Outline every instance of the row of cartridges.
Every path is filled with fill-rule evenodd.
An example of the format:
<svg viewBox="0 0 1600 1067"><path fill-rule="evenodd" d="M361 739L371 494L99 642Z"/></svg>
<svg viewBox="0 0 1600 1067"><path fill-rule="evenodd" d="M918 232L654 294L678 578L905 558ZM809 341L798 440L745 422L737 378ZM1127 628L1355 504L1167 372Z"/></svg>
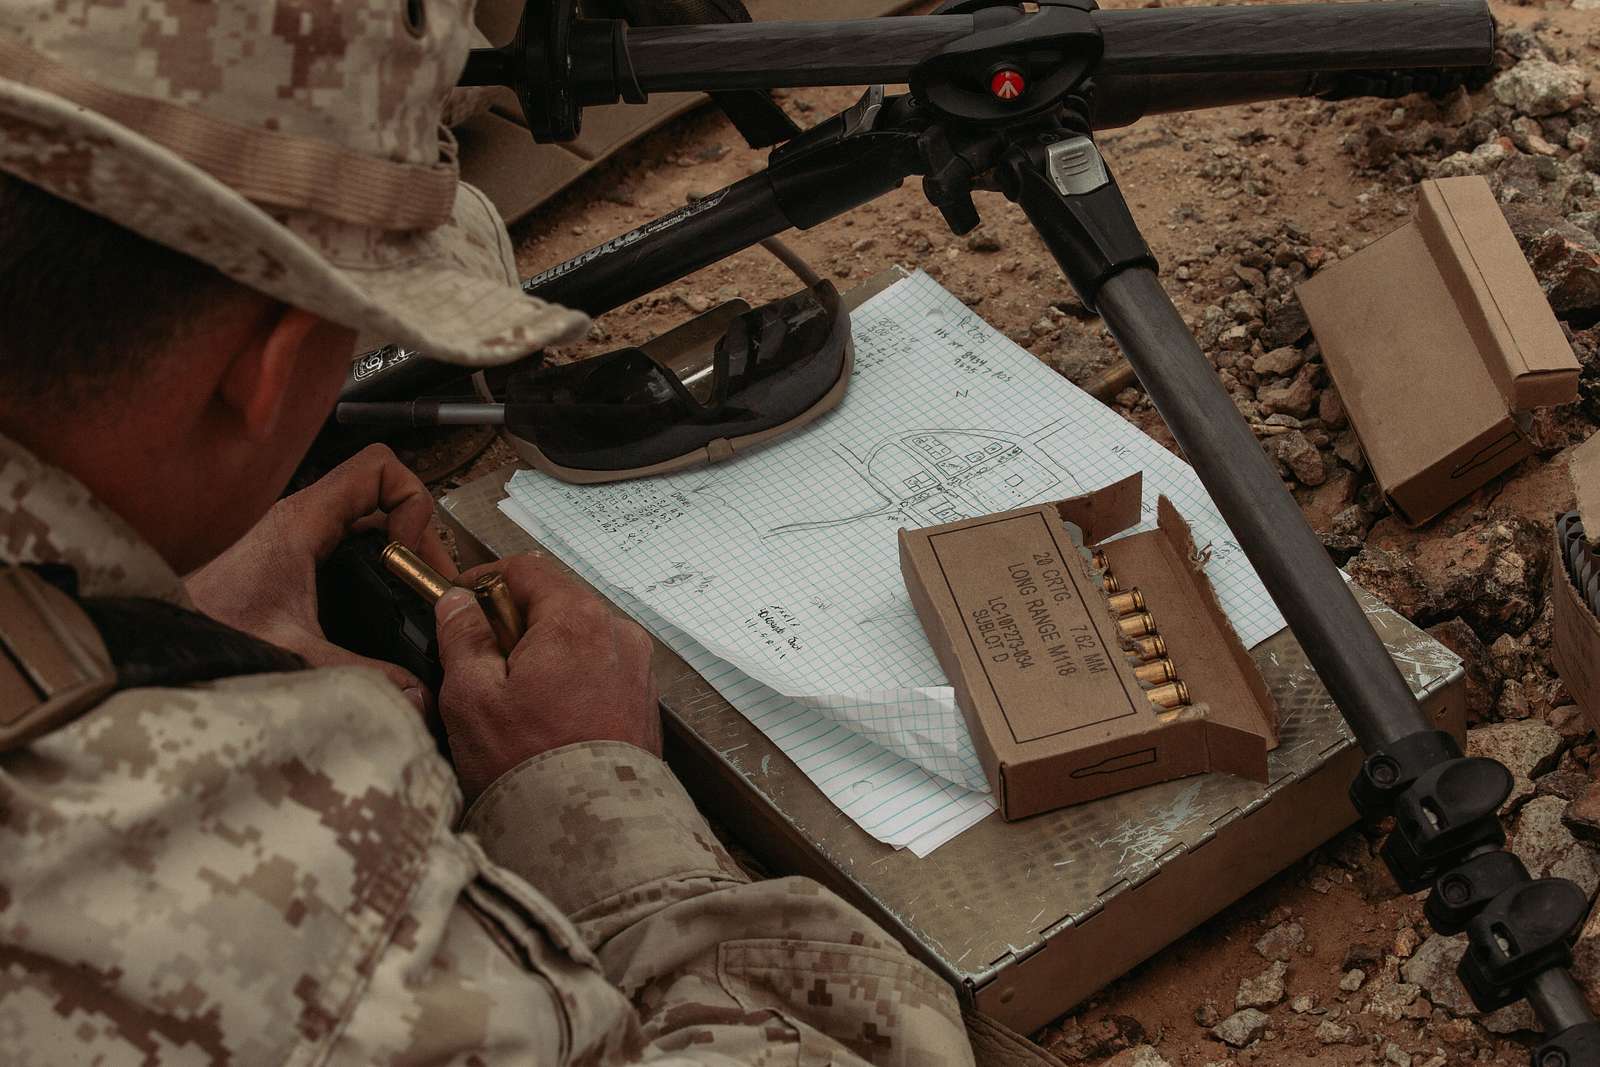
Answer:
<svg viewBox="0 0 1600 1067"><path fill-rule="evenodd" d="M1147 609L1144 597L1138 588L1122 589L1103 551L1095 549L1090 558L1100 573L1109 608L1116 619L1125 654L1133 665L1133 672L1150 701L1158 707L1171 712L1187 706L1192 702L1188 686L1178 678L1153 614Z"/></svg>

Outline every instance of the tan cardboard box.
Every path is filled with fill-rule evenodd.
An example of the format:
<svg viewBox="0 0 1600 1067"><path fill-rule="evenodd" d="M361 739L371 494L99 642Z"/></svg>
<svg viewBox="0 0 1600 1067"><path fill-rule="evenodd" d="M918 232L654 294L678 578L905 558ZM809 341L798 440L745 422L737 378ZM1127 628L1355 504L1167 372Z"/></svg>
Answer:
<svg viewBox="0 0 1600 1067"><path fill-rule="evenodd" d="M1551 562L1553 613L1552 659L1559 675L1593 727L1600 730L1600 623L1574 582L1564 562L1562 545L1556 540ZM1578 511L1588 538L1592 543L1600 532L1600 434L1596 434L1575 450L1569 460L1569 470L1575 490Z"/></svg>
<svg viewBox="0 0 1600 1067"><path fill-rule="evenodd" d="M1298 287L1298 295L1368 461L1395 512L1410 525L1423 523L1532 452L1517 416L1536 407L1568 403L1576 398L1579 365L1484 178L1466 177L1422 182L1415 220L1385 236L1352 257L1327 268Z"/></svg>
<svg viewBox="0 0 1600 1067"><path fill-rule="evenodd" d="M1081 497L899 534L902 572L926 632L953 686L1004 818L1017 819L1166 780L1217 769L1266 782L1269 750L1276 745L1277 707L1198 566L1189 529L1165 497L1158 504L1158 529L1107 542L1140 520L1140 479L1135 476ZM1167 646L1167 657L1193 697L1189 707L1165 711L1149 701L1123 651L1115 620L1065 524L1077 524L1090 547L1099 545L1123 588L1139 588Z"/></svg>

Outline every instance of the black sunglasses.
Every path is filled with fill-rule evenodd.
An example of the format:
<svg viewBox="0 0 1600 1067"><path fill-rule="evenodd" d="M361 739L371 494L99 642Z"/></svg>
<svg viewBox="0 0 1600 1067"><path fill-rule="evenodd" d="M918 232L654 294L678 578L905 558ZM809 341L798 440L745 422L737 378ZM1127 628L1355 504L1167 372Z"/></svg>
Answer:
<svg viewBox="0 0 1600 1067"><path fill-rule="evenodd" d="M846 389L853 364L849 317L833 284L819 281L794 294L742 313L738 307L707 355L703 344L684 374L644 348L626 348L585 360L516 373L506 383L505 423L521 456L535 468L570 482L593 483L663 473L727 459L808 423L835 407Z"/></svg>

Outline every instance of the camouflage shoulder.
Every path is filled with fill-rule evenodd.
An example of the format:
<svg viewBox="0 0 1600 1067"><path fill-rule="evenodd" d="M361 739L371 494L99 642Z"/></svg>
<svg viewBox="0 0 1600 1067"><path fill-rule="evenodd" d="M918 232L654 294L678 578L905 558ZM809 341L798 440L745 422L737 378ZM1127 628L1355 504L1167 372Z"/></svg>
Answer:
<svg viewBox="0 0 1600 1067"><path fill-rule="evenodd" d="M457 787L413 709L377 671L346 668L229 679L196 688L128 690L0 761L0 855L29 859L0 864L0 1000L0 1062L28 1063L28 1049L69 1048L115 1061L135 1049L166 1062L281 1062L295 1046L328 1041L406 909L434 842L447 835L460 805Z"/></svg>

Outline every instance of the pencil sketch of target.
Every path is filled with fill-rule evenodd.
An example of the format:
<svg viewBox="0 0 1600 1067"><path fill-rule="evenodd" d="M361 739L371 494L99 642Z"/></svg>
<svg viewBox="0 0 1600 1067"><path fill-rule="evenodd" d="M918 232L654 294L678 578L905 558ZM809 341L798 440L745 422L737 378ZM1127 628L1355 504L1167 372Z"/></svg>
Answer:
<svg viewBox="0 0 1600 1067"><path fill-rule="evenodd" d="M832 518L786 524L769 529L767 536L866 522L880 522L897 528L930 526L1009 510L1052 498L1076 495L1086 491L1074 476L1053 460L1041 443L1065 427L1063 420L1026 435L994 430L941 428L913 430L881 441L863 455L848 447L835 450L883 500L882 506Z"/></svg>

